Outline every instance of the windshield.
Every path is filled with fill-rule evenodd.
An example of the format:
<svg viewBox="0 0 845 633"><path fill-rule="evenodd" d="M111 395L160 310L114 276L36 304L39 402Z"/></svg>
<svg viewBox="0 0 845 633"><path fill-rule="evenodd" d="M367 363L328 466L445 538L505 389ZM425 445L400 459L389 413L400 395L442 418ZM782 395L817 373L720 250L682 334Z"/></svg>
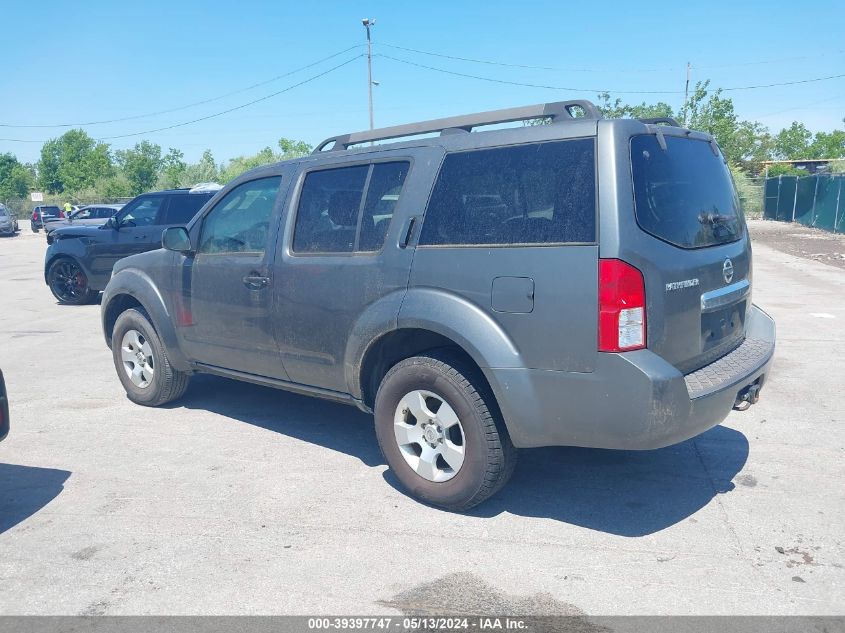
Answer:
<svg viewBox="0 0 845 633"><path fill-rule="evenodd" d="M665 135L666 149L662 149L655 135L642 135L631 138L631 160L637 223L642 229L658 238L683 248L701 248L735 241L742 236L743 224L740 208L728 167L720 153L714 153L711 144L706 141Z"/></svg>

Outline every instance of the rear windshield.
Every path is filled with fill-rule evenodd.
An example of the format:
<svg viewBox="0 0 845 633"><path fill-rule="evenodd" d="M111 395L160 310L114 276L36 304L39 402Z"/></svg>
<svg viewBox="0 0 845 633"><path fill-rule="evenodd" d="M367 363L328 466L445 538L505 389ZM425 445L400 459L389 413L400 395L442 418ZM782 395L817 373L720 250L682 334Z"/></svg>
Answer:
<svg viewBox="0 0 845 633"><path fill-rule="evenodd" d="M662 149L655 135L641 135L631 138L631 159L637 222L642 229L658 238L683 248L701 248L735 241L742 236L743 224L739 204L728 168L721 155L714 154L710 142L665 135L666 150Z"/></svg>

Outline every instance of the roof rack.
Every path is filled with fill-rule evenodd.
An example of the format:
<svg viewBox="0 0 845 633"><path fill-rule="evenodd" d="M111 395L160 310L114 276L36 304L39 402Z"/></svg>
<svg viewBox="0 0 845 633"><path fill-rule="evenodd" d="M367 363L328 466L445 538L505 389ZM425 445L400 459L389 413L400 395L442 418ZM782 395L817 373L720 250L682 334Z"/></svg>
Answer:
<svg viewBox="0 0 845 633"><path fill-rule="evenodd" d="M647 118L637 119L641 122L645 124L665 124L674 127L681 127L677 120L671 117L657 117L653 118Z"/></svg>
<svg viewBox="0 0 845 633"><path fill-rule="evenodd" d="M593 103L587 100L572 100L504 109L444 118L341 135L328 138L318 145L313 153L323 152L328 145L333 144L329 151L347 150L351 145L438 132L442 135L470 132L474 127L542 118L550 118L553 123L579 118L594 119L602 118L601 113ZM583 112L583 116L575 116L578 111Z"/></svg>

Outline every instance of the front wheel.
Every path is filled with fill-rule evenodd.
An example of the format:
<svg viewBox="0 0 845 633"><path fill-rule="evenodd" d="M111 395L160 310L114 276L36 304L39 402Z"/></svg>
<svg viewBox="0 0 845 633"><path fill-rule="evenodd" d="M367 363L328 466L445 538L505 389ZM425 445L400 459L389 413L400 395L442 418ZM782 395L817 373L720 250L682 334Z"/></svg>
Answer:
<svg viewBox="0 0 845 633"><path fill-rule="evenodd" d="M375 423L378 442L388 464L400 483L414 496L433 505L456 511L466 510L484 501L503 487L513 472L516 462L516 451L500 418L495 401L479 371L448 350L405 359L389 370L379 387L375 407Z"/></svg>
<svg viewBox="0 0 845 633"><path fill-rule="evenodd" d="M162 343L146 313L140 310L130 309L122 313L116 321L111 339L114 364L119 378L130 400L143 406L158 406L180 398L187 388L190 375L173 368Z"/></svg>
<svg viewBox="0 0 845 633"><path fill-rule="evenodd" d="M74 260L67 258L61 258L52 263L48 272L48 285L54 296L63 304L82 305L94 302L98 296L100 292L89 288L87 277L81 267Z"/></svg>

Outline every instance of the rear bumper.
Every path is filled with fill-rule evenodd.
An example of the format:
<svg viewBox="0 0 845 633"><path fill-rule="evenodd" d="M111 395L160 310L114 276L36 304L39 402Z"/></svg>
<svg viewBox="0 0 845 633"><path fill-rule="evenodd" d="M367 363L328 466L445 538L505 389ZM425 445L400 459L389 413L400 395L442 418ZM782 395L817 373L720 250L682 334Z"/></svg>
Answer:
<svg viewBox="0 0 845 633"><path fill-rule="evenodd" d="M484 369L496 396L513 442L518 447L561 445L633 450L654 449L680 442L699 434L718 424L727 417L739 395L753 385L763 385L770 368L775 348L775 323L765 312L754 305L749 315L746 341L737 349L704 368L685 376L673 366L649 350L643 350L618 354L598 354L595 372L583 373L522 369Z"/></svg>

